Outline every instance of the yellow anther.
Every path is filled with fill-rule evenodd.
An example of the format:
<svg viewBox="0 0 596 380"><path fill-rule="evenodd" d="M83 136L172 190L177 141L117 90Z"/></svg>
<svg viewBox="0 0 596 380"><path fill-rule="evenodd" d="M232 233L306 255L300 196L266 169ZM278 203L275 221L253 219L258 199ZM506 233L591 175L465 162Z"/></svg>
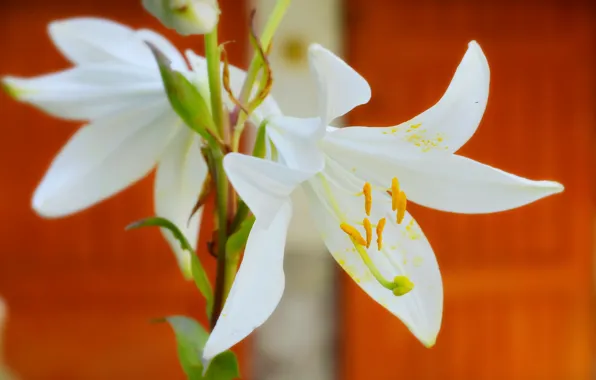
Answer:
<svg viewBox="0 0 596 380"><path fill-rule="evenodd" d="M367 216L370 216L371 209L372 203L372 189L370 183L366 182L363 187L363 192L365 199L365 211Z"/></svg>
<svg viewBox="0 0 596 380"><path fill-rule="evenodd" d="M380 251L382 249L383 237L383 231L386 223L386 219L385 218L381 218L378 223L376 229L378 250Z"/></svg>
<svg viewBox="0 0 596 380"><path fill-rule="evenodd" d="M372 240L372 227L371 223L368 218L364 218L363 223L366 233L366 247L369 248Z"/></svg>
<svg viewBox="0 0 596 380"><path fill-rule="evenodd" d="M366 246L367 242L362 236L358 230L352 226L346 223L340 223L340 228L348 235L352 238L354 242L362 246Z"/></svg>
<svg viewBox="0 0 596 380"><path fill-rule="evenodd" d="M402 190L401 192L400 190L397 202L397 223L400 224L403 220L404 219L407 205L407 199L405 194Z"/></svg>
<svg viewBox="0 0 596 380"><path fill-rule="evenodd" d="M400 192L400 188L398 179L394 177L392 180L391 189L390 194L391 192L392 200L392 210L394 211L397 209L398 205L398 200Z"/></svg>
<svg viewBox="0 0 596 380"><path fill-rule="evenodd" d="M410 281L408 277L404 276L397 276L394 278L394 282L395 286L392 290L393 294L396 296L402 296L408 293L414 288L414 284Z"/></svg>

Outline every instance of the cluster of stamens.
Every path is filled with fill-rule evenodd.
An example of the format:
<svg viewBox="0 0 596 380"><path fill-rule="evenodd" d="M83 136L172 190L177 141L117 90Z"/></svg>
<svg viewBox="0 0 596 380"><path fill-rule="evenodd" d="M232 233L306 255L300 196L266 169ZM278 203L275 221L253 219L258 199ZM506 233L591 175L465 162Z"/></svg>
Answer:
<svg viewBox="0 0 596 380"><path fill-rule="evenodd" d="M364 206L367 217L364 218L362 223L365 230L366 238L364 238L356 228L346 223L341 223L340 228L360 245L365 246L369 248L373 237L372 228L373 226L368 217L370 216L372 205L372 187L370 183L366 182L361 193L364 197L365 202ZM391 187L387 192L392 198L392 211L396 211L396 223L401 224L404 218L407 205L407 199L405 193L400 190L399 182L397 178L393 178ZM383 232L386 222L386 218L381 218L376 225L377 244L378 250L382 250L383 236Z"/></svg>
<svg viewBox="0 0 596 380"><path fill-rule="evenodd" d="M359 230L350 224L342 222L339 227L350 237L356 249L375 278L385 287L391 290L395 296L400 296L406 294L412 290L414 286L407 276L397 276L391 281L386 280L380 273L368 256L366 249L370 247L373 237L373 225L368 217L370 217L372 206L372 187L370 183L366 182L363 187L362 192L357 195L364 195L364 207L366 215L362 222L365 232L365 237L363 237ZM393 178L390 189L386 191L392 198L392 211L396 211L396 223L401 224L405 216L407 204L407 199L405 194L400 188L398 178ZM376 224L376 240L378 251L383 250L383 231L386 224L386 218L382 217Z"/></svg>

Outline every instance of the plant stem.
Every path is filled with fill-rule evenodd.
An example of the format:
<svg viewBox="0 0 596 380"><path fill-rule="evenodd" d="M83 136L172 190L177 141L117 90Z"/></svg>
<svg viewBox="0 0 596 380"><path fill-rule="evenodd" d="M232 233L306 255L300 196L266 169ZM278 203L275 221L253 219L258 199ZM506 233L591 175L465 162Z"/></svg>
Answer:
<svg viewBox="0 0 596 380"><path fill-rule="evenodd" d="M204 38L205 44L205 54L207 62L208 75L210 92L211 104L213 119L218 129L219 134L222 139L224 136L223 109L221 83L220 57L220 53L218 44L217 27L210 33L206 34Z"/></svg>
<svg viewBox="0 0 596 380"><path fill-rule="evenodd" d="M228 219L227 206L228 208L228 183L223 166L223 154L220 150L212 151L214 162L214 178L216 185L216 203L218 223L217 262L215 291L214 298L213 311L211 317L211 329L215 326L220 314L229 290L226 281L227 273L226 250Z"/></svg>
<svg viewBox="0 0 596 380"><path fill-rule="evenodd" d="M228 236L228 224L231 220L229 211L234 212L234 204L229 204L230 197L228 181L223 166L224 152L220 149L211 149L211 153L214 164L212 174L216 184L216 202L218 222L217 259L216 279L213 310L211 317L211 329L216 324L235 277L240 256L238 253L227 260L226 255L226 244ZM222 99L220 61L220 54L217 36L217 29L205 36L205 54L207 61L213 119L218 128L220 137L227 140L225 136L228 131L224 131L224 116ZM260 41L266 52L291 0L279 0L270 16L264 29ZM255 81L262 64L259 54L254 55L241 92L240 100L244 105L249 98ZM232 151L238 151L241 134L247 115L240 111L238 121L232 139ZM242 201L239 206L241 215L248 214L248 209Z"/></svg>
<svg viewBox="0 0 596 380"><path fill-rule="evenodd" d="M215 292L211 317L211 329L215 326L224 304L229 290L226 277L229 277L226 260L226 243L228 236L228 212L229 186L223 165L224 152L219 148L210 151L213 162L213 176L216 186L216 204L218 228L217 247L217 262ZM218 44L217 27L210 33L205 35L205 54L207 61L207 66L213 119L217 127L220 138L225 140L229 131L225 130L229 123L224 120L224 112L222 100L222 85L220 65L220 53Z"/></svg>
<svg viewBox="0 0 596 380"><path fill-rule="evenodd" d="M268 52L273 36L292 0L278 0L272 12L267 21L260 38L260 42L265 52ZM255 52L251 61L239 98L240 104L246 104L251 94L252 89L262 63L260 58L258 52ZM247 116L243 111L240 111L234 132L232 147L233 151L238 151L240 139Z"/></svg>

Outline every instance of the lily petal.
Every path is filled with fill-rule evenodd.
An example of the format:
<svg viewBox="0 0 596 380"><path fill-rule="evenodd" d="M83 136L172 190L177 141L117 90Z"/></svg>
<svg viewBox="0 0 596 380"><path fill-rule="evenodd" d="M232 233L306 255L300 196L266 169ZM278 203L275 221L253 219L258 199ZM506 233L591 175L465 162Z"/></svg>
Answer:
<svg viewBox="0 0 596 380"><path fill-rule="evenodd" d="M553 181L535 181L520 177L458 155L448 154L422 156L399 160L353 152L333 156L343 167L355 170L356 175L375 185L388 187L394 177L398 178L401 187L411 201L430 208L445 211L471 214L504 211L525 205L547 196L561 192L564 188L561 184Z"/></svg>
<svg viewBox="0 0 596 380"><path fill-rule="evenodd" d="M272 222L283 205L290 201L290 195L302 182L311 177L313 173L291 169L284 165L246 155L231 152L224 157L224 167L230 181L236 190L255 216L256 220L265 228Z"/></svg>
<svg viewBox="0 0 596 380"><path fill-rule="evenodd" d="M150 104L95 121L79 129L56 157L35 192L32 203L34 209L41 215L47 217L58 217L68 215L86 208L118 192L146 175L152 168L175 132L179 120L167 104Z"/></svg>
<svg viewBox="0 0 596 380"><path fill-rule="evenodd" d="M270 122L267 126L267 133L269 137L275 145L287 166L293 169L297 169L309 171L314 173L322 170L324 163L324 155L319 145L319 142L325 134L325 129L322 125L319 118L312 118L308 119L281 116L270 118Z"/></svg>
<svg viewBox="0 0 596 380"><path fill-rule="evenodd" d="M341 177L331 174L331 169L328 164L324 172L308 182L310 186L304 186L315 223L322 235L327 247L336 261L365 292L378 303L400 319L417 338L426 346L433 346L441 326L443 302L442 280L435 256L429 243L416 221L407 213L401 224L396 224L395 213L391 211L391 199L383 193L374 193L370 221L375 225L382 217L387 220L382 236L383 243L380 251L374 241L366 251L377 269L387 281L391 281L397 276L405 276L415 285L410 292L401 296L396 296L376 279L355 248L350 238L340 227L340 223L347 223L361 230L364 237L364 229L358 226L366 215L364 209L364 199L351 188L359 182L344 173Z"/></svg>
<svg viewBox="0 0 596 380"><path fill-rule="evenodd" d="M484 113L488 99L490 75L488 63L480 47L476 42L472 40L446 92L437 104L421 114L406 122L394 127L373 128L367 127L352 127L342 129L333 134L333 140L344 145L356 145L362 148L366 147L377 152L392 156L412 151L416 153L425 152L446 152L453 153L463 146L476 131Z"/></svg>
<svg viewBox="0 0 596 380"><path fill-rule="evenodd" d="M228 349L237 343L266 321L273 312L281 299L285 285L285 277L283 269L283 258L287 231L292 212L291 203L287 202L282 205L274 219L268 227L264 227L257 219L250 233L242 262L219 319L208 340L204 349L203 356L204 362L209 362L218 354Z"/></svg>
<svg viewBox="0 0 596 380"><path fill-rule="evenodd" d="M345 114L357 106L368 102L371 97L371 90L369 85L365 79L346 63L330 51L317 44L312 44L309 49L309 61L311 69L317 81L319 96L319 115L324 126L328 125L332 120Z"/></svg>
<svg viewBox="0 0 596 380"><path fill-rule="evenodd" d="M56 73L35 77L30 79L11 77L4 77L2 81L9 94L21 101L32 104L57 117L74 120L85 120L94 119L129 108L166 101L160 78L133 66L120 64L94 64L81 67L77 67Z"/></svg>
<svg viewBox="0 0 596 380"><path fill-rule="evenodd" d="M81 17L51 22L49 26L49 33L54 43L67 59L76 64L100 63L113 62L123 62L143 67L154 68L154 59L149 49L131 28L110 20L99 18Z"/></svg>
<svg viewBox="0 0 596 380"><path fill-rule="evenodd" d="M164 217L173 222L185 236L194 249L197 243L199 228L202 212L202 207L189 221L190 213L198 198L207 175L207 166L199 148L200 141L190 129L181 125L180 130L164 152L157 167L155 182L155 209L158 216ZM181 249L179 241L175 238L169 230L161 228L162 232L177 257L178 263L186 278L192 278L189 253Z"/></svg>

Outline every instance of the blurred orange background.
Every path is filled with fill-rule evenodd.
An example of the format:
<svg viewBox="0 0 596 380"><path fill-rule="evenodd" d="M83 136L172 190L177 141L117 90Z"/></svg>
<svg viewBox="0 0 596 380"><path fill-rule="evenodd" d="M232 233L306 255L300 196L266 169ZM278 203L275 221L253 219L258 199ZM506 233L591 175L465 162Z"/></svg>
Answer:
<svg viewBox="0 0 596 380"><path fill-rule="evenodd" d="M593 150L596 116L596 3L586 0L473 1L469 0L345 0L342 5L346 58L369 82L373 90L373 101L350 114L348 125L392 125L418 114L440 98L470 40L475 39L482 45L491 67L491 95L481 127L462 154L521 176L562 181L567 191L517 210L491 215L454 215L412 206L412 210L433 245L442 268L446 298L443 329L434 348L425 350L394 317L373 302L342 274L340 280L336 378L349 380L388 379L462 379L579 380L593 377L593 265L595 172ZM117 196L73 217L44 221L30 210L30 197L52 158L78 125L51 118L0 93L0 116L4 135L0 158L2 229L0 243L0 292L10 306L10 318L6 333L6 361L25 379L184 379L176 358L175 343L168 327L148 323L154 317L177 314L201 316L205 306L193 286L184 282L166 244L156 230L123 232L127 223L152 214L152 178L148 178ZM143 10L139 1L47 0L3 0L0 7L1 74L31 76L68 67L47 36L46 27L51 20L84 15L108 17L135 27L149 27L162 32L180 47L202 52L202 38L182 38L163 28ZM226 46L232 62L241 66L245 59L248 4L238 0L220 0L223 10L221 40L236 40ZM250 354L246 343L239 348L244 379L251 374Z"/></svg>

